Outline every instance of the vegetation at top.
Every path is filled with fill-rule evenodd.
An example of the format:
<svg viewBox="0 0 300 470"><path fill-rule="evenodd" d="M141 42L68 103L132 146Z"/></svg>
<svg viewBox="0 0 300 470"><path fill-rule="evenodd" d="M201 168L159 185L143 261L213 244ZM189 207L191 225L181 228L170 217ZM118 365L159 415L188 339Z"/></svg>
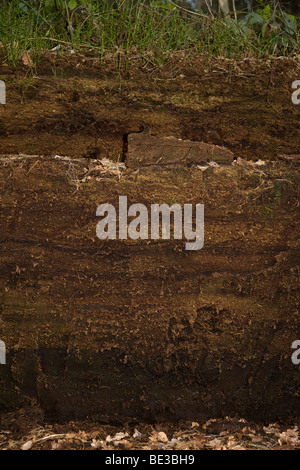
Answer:
<svg viewBox="0 0 300 470"><path fill-rule="evenodd" d="M126 61L130 54L140 54L140 58L149 57L155 66L163 65L170 53L176 51L193 51L212 56L232 58L253 57L263 58L271 55L284 56L294 56L299 53L300 19L286 12L278 0L260 1L260 5L253 11L249 12L233 10L232 14L223 15L210 9L202 11L187 8L186 3L158 0L101 0L0 0L0 59L11 65L16 66L24 55L30 52L30 62L33 66L39 63L50 49L56 48L58 54L62 54L67 50L98 54L102 61L109 54L114 54L118 61ZM205 0L208 5L210 0Z"/></svg>

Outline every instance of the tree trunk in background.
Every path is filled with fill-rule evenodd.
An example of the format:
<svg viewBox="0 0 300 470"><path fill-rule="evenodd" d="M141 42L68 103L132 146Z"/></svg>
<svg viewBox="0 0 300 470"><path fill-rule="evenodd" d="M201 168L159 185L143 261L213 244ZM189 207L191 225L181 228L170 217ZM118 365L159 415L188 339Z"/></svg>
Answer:
<svg viewBox="0 0 300 470"><path fill-rule="evenodd" d="M229 15L230 13L229 3L228 0L219 0L219 6L222 12L225 17Z"/></svg>

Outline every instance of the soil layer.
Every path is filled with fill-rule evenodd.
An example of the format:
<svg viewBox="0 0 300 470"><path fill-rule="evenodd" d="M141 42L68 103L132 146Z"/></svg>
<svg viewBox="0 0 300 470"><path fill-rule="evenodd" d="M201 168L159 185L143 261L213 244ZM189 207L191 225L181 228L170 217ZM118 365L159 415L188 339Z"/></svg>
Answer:
<svg viewBox="0 0 300 470"><path fill-rule="evenodd" d="M150 422L184 419L193 420L230 415L259 420L295 420L299 414L300 369L291 362L292 342L300 338L299 317L299 169L276 160L277 153L300 154L299 125L299 108L291 103L290 88L298 68L294 62L279 60L265 64L206 62L199 58L177 59L160 70L129 68L124 76L98 67L91 61L79 62L68 69L55 62L55 76L47 77L44 67L20 101L15 83L19 74L3 67L8 84L7 106L1 108L1 160L0 164L1 234L0 298L1 302L0 337L7 345L7 366L0 366L0 407L4 410L37 403L49 419L61 421L88 417L110 423L137 419ZM117 205L120 195L128 195L128 204L143 203L148 209L152 203L205 204L205 245L200 251L186 251L184 240L99 240L96 236L96 209L101 202ZM237 164L203 170L196 167L155 167L103 173L91 158L67 160L52 158L53 153L75 157L109 157L116 160L123 154L123 138L126 133L138 130L141 124L148 124L158 136L168 135L225 146L238 157L272 160L262 167ZM37 153L41 158L13 158L5 155L18 152Z"/></svg>
<svg viewBox="0 0 300 470"><path fill-rule="evenodd" d="M149 126L154 134L204 142L226 147L239 157L252 159L259 158L273 159L280 153L300 153L299 106L292 104L292 83L300 77L299 61L281 58L259 62L249 59L238 62L224 59L206 59L201 56L179 53L170 58L162 68L153 67L150 58L142 60L140 56L130 58L118 74L115 63L108 61L101 66L99 59L94 57L66 56L60 60L53 53L31 74L24 65L14 70L3 64L0 69L0 78L6 82L7 92L7 104L0 109L0 153L55 154L74 156L88 155L116 159L122 154L123 137L126 133L138 131L141 125Z"/></svg>

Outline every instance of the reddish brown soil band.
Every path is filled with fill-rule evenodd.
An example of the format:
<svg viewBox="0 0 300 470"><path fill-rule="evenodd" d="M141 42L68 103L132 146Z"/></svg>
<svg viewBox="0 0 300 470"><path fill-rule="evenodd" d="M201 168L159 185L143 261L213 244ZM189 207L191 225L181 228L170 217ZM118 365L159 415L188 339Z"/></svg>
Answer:
<svg viewBox="0 0 300 470"><path fill-rule="evenodd" d="M299 281L300 263L299 240L299 174L291 166L277 163L260 170L237 166L205 170L181 168L141 170L139 174L127 170L120 179L108 175L104 180L78 184L87 162L77 163L72 172L67 162L50 160L23 160L0 163L1 228L1 254L0 283L1 307L0 338L7 344L7 366L0 366L0 404L2 411L35 402L42 407L47 417L56 420L89 417L109 422L123 422L127 420L156 421L238 415L248 418L268 421L297 419L299 412L300 369L291 362L291 343L300 338L299 319ZM118 195L128 195L128 204L139 203L201 203L205 203L205 247L197 252L186 252L182 241L101 241L96 238L96 208L101 203L109 202L118 206Z"/></svg>

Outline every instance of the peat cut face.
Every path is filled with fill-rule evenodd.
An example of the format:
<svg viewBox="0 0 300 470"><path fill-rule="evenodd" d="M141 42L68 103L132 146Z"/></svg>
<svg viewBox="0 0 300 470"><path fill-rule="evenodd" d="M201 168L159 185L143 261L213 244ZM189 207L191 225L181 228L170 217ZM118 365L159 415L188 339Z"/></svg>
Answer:
<svg viewBox="0 0 300 470"><path fill-rule="evenodd" d="M293 341L300 339L299 320L299 174L284 162L264 167L263 183L260 171L239 166L209 168L203 172L196 168L154 168L149 171L125 171L121 177L107 174L103 179L92 178L83 183L86 160L73 162L73 173L68 162L48 158L32 160L26 158L0 162L1 231L0 298L0 338L6 344L6 365L0 364L0 406L2 411L37 401L49 418L56 420L89 417L111 422L193 419L231 415L260 420L292 419L299 416L300 369L291 360ZM152 203L205 204L205 246L199 251L186 251L182 240L99 240L96 235L96 208L104 202L117 206L120 195L128 195L128 204L141 203L149 208Z"/></svg>
<svg viewBox="0 0 300 470"><path fill-rule="evenodd" d="M153 136L148 130L140 133L133 133L128 135L128 151L126 161L127 166L134 169L144 166L155 165L169 165L180 164L189 165L205 163L212 161L223 164L231 164L234 158L234 154L230 150L223 147L202 142L196 142L188 140L182 140L172 136L166 137Z"/></svg>

